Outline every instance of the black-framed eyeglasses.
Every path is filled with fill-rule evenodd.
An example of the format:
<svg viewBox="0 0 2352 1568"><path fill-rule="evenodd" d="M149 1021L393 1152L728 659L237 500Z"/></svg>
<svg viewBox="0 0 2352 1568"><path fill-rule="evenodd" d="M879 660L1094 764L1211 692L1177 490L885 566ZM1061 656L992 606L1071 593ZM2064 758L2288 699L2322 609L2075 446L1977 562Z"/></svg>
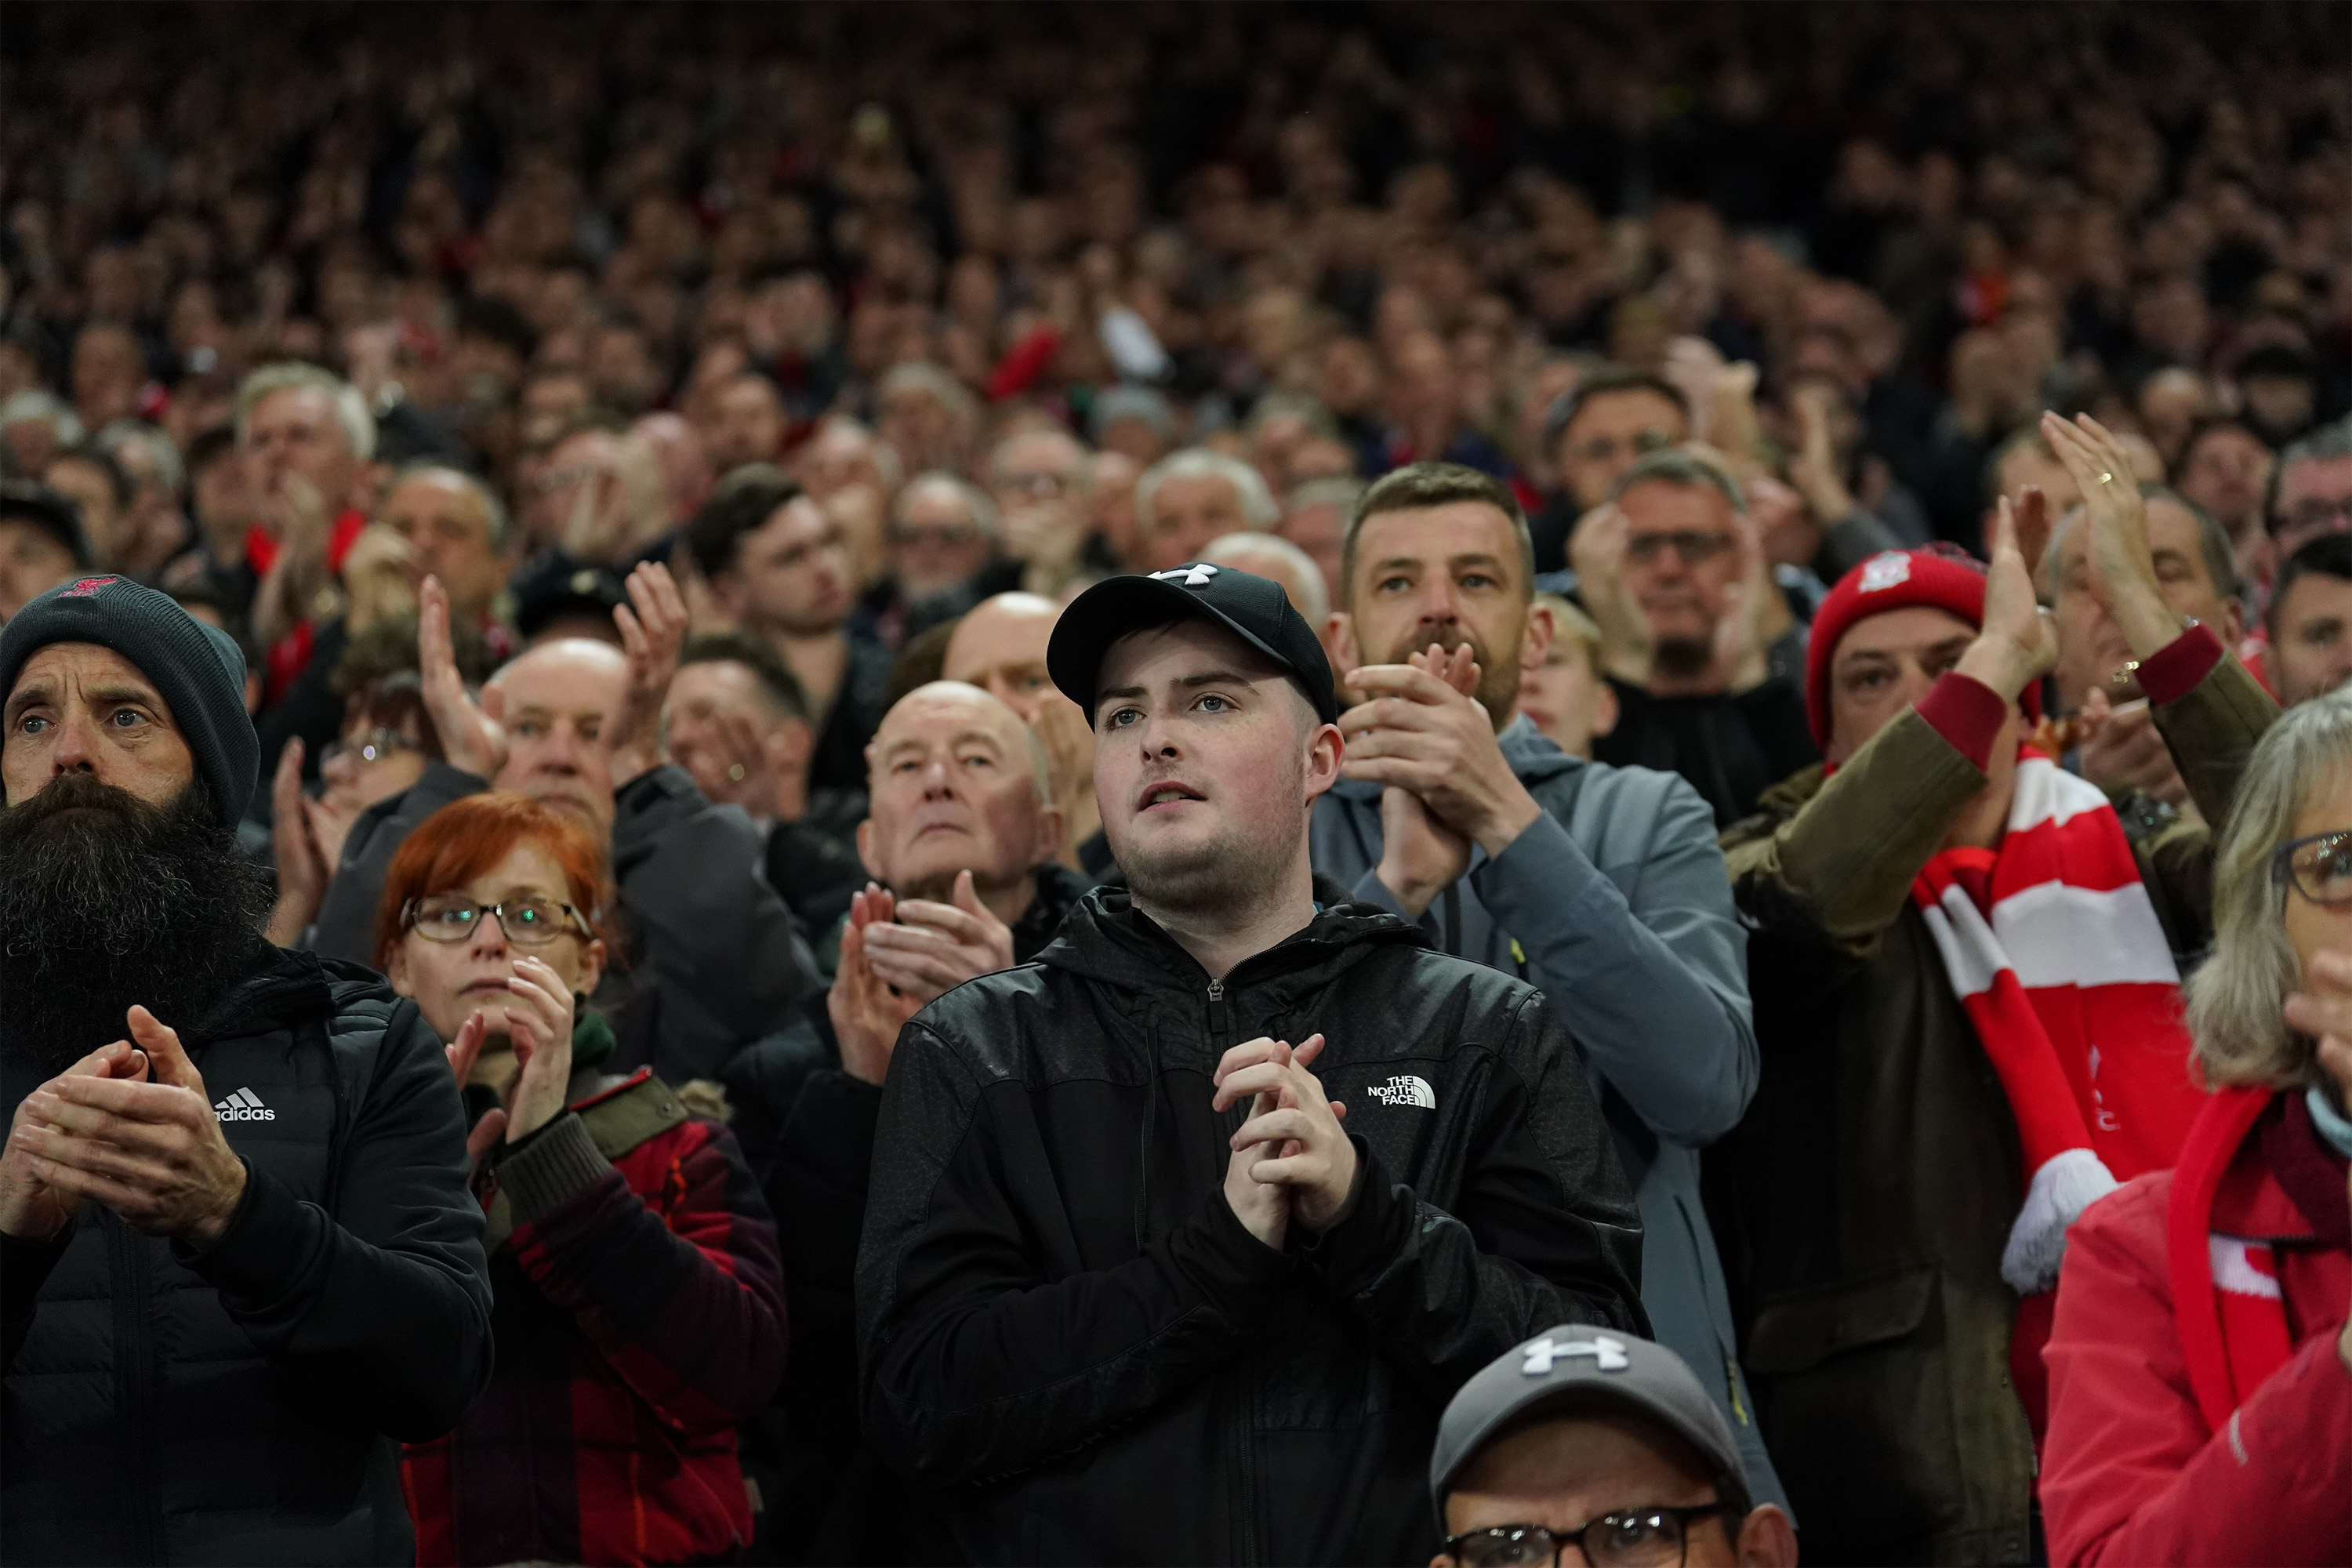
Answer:
<svg viewBox="0 0 2352 1568"><path fill-rule="evenodd" d="M402 925L432 942L452 943L467 941L474 934L483 915L496 919L509 943L528 947L543 946L565 935L585 934L576 909L568 903L543 900L520 900L484 905L461 897L446 895L409 900L402 911Z"/></svg>
<svg viewBox="0 0 2352 1568"><path fill-rule="evenodd" d="M2292 886L2312 903L2329 908L2352 907L2352 828L2314 835L2283 843L2273 851L2272 868L2273 881L2283 888Z"/></svg>
<svg viewBox="0 0 2352 1568"><path fill-rule="evenodd" d="M1574 1531L1557 1531L1532 1524L1500 1525L1449 1537L1444 1543L1445 1551L1465 1568L1557 1568L1565 1548L1573 1542L1593 1568L1680 1568L1685 1562L1690 1527L1698 1521L1733 1511L1733 1505L1719 1500L1711 1504L1682 1507L1654 1506L1617 1511L1596 1518Z"/></svg>
<svg viewBox="0 0 2352 1568"><path fill-rule="evenodd" d="M1654 563L1670 546L1685 563L1696 565L1710 561L1733 547L1733 540L1728 534L1696 531L1675 531L1631 535L1626 542L1626 558L1635 564L1646 566Z"/></svg>
<svg viewBox="0 0 2352 1568"><path fill-rule="evenodd" d="M356 762L371 763L385 759L400 752L421 752L425 749L421 741L387 727L377 726L362 735L338 739L322 749L321 763L347 757Z"/></svg>

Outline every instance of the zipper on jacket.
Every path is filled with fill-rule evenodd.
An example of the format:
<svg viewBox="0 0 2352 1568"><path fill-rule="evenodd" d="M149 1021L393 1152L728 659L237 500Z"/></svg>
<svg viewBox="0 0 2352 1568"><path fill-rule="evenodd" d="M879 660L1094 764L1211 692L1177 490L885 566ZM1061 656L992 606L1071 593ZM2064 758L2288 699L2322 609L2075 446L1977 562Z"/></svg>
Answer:
<svg viewBox="0 0 2352 1568"><path fill-rule="evenodd" d="M118 1221L108 1225L110 1284L113 1298L115 1414L118 1450L127 1466L128 1513L139 1562L160 1563L165 1560L165 1543L157 1465L157 1442L151 1400L153 1380L152 1279L149 1238Z"/></svg>
<svg viewBox="0 0 2352 1568"><path fill-rule="evenodd" d="M1208 1026L1214 1044L1221 1049L1224 1046L1228 1026L1224 983L1222 978L1211 978L1206 986L1207 1017Z"/></svg>

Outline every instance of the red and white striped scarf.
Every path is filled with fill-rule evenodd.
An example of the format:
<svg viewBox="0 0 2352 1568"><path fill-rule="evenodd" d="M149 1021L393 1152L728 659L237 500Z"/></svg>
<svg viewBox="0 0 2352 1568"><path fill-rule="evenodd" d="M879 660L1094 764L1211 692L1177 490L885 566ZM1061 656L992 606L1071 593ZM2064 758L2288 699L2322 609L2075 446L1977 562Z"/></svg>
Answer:
<svg viewBox="0 0 2352 1568"><path fill-rule="evenodd" d="M2021 749L2007 831L1997 850L1949 848L1936 855L1912 888L1958 996L2000 1079L2020 1131L2027 1195L2003 1251L2002 1276L2022 1296L2050 1290L2055 1283L2068 1225L2120 1180L2170 1166L2206 1097L2189 1075L2190 1040L2182 1020L2179 973L2119 820L2103 792L2031 748Z"/></svg>

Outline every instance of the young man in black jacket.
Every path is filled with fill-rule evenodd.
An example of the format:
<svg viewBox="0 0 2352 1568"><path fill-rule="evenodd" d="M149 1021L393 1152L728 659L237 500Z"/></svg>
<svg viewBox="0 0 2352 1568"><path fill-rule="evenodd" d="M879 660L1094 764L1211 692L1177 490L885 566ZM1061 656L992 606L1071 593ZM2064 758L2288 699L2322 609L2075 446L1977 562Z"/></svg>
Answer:
<svg viewBox="0 0 2352 1568"><path fill-rule="evenodd" d="M0 635L0 1089L14 1116L0 1169L0 1319L5 1319L6 1423L0 1430L0 1559L11 1563L407 1563L414 1556L394 1442L438 1436L463 1416L489 1377L488 1290L459 1100L436 1037L373 976L265 944L266 880L236 848L232 830L254 785L257 751L236 647L163 595L115 576L88 576L36 599Z"/></svg>
<svg viewBox="0 0 2352 1568"><path fill-rule="evenodd" d="M931 1004L901 1032L886 1088L857 1287L867 1438L885 1458L943 1495L959 1547L976 1562L1427 1562L1439 1542L1416 1489L1440 1410L1459 1384L1512 1344L1561 1320L1639 1327L1637 1215L1568 1036L1537 991L1491 969L1430 952L1419 928L1311 880L1307 814L1337 777L1342 746L1327 662L1314 636L1272 582L1199 564L1097 584L1065 613L1048 654L1055 681L1093 717L1097 801L1129 891L1089 893L1037 961L964 984Z"/></svg>

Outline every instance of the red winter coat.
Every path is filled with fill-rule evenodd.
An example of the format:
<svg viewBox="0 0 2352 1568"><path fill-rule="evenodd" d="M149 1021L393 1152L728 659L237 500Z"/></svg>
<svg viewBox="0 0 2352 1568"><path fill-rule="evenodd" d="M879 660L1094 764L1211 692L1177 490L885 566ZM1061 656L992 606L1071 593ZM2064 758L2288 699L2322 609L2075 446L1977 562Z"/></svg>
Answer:
<svg viewBox="0 0 2352 1568"><path fill-rule="evenodd" d="M2300 1093L2234 1090L2216 1096L2198 1121L2176 1170L2138 1177L2087 1211L2070 1233L2046 1352L2052 1405L2040 1492L2053 1564L2352 1563L2352 1379L2336 1345L2352 1296L2345 1162L2317 1138Z"/></svg>

